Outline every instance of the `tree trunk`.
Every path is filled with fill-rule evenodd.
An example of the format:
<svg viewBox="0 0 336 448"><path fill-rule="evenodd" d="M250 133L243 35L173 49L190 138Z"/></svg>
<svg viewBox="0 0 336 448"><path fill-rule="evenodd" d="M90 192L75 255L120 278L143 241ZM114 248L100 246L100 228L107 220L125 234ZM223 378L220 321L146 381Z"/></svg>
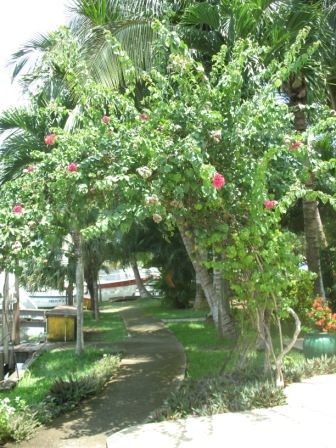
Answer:
<svg viewBox="0 0 336 448"><path fill-rule="evenodd" d="M4 364L8 366L9 360L9 341L10 333L8 321L9 305L9 275L7 271L4 274L3 300L2 307L2 342L3 348Z"/></svg>
<svg viewBox="0 0 336 448"><path fill-rule="evenodd" d="M100 318L99 307L99 291L97 277L98 279L98 272L94 272L96 271L89 265L87 268L86 282L90 297L91 301L91 307L92 315L97 322Z"/></svg>
<svg viewBox="0 0 336 448"><path fill-rule="evenodd" d="M19 284L19 280L18 276L15 276L15 293L16 301L13 305L13 319L12 334L12 338L14 345L16 345L20 344L20 301Z"/></svg>
<svg viewBox="0 0 336 448"><path fill-rule="evenodd" d="M187 228L185 223L182 219L178 219L177 222L179 230L187 252L193 264L197 276L203 289L211 311L217 331L218 335L230 339L237 339L236 331L234 319L230 313L228 313L224 307L220 306L220 301L213 284L213 282L206 267L202 265L201 257L195 253L193 241L187 234Z"/></svg>
<svg viewBox="0 0 336 448"><path fill-rule="evenodd" d="M271 311L267 309L263 308L257 307L257 331L256 350L266 350L268 347L268 334L270 334L271 315Z"/></svg>
<svg viewBox="0 0 336 448"><path fill-rule="evenodd" d="M320 249L321 245L320 234L320 227L319 225L320 221L318 209L318 204L316 200L311 201L303 200L303 210L306 244L306 258L309 271L316 273L317 277L314 282L314 295L321 296L325 302L326 299L322 276L320 257Z"/></svg>
<svg viewBox="0 0 336 448"><path fill-rule="evenodd" d="M82 237L77 229L72 232L72 236L75 249L76 261L76 291L77 313L77 322L76 353L79 354L84 350L84 333L83 310L84 284L84 275L83 254L83 250Z"/></svg>
<svg viewBox="0 0 336 448"><path fill-rule="evenodd" d="M223 269L213 269L213 282L216 293L218 298L219 316L219 325L218 327L220 332L223 332L222 316L230 313L230 303L228 299L227 292L225 289L225 282L223 276ZM214 254L214 261L218 261L219 257Z"/></svg>
<svg viewBox="0 0 336 448"><path fill-rule="evenodd" d="M135 257L133 253L130 256L130 264L132 268L134 275L137 287L141 298L148 298L152 297L151 293L147 290L144 284L139 271L137 262Z"/></svg>
<svg viewBox="0 0 336 448"><path fill-rule="evenodd" d="M196 288L195 294L194 309L197 310L205 308L209 308L209 306L203 290L202 286L198 277L197 272L195 272L195 276ZM200 256L203 262L208 260L207 259L207 253L204 251L200 252Z"/></svg>
<svg viewBox="0 0 336 448"><path fill-rule="evenodd" d="M193 305L194 310L198 310L202 309L209 308L209 306L205 296L204 291L198 277L197 273L195 273L196 281L196 288L194 306Z"/></svg>
<svg viewBox="0 0 336 448"><path fill-rule="evenodd" d="M99 300L99 292L98 281L97 276L98 278L98 272L97 275L93 282L93 291L94 295L93 308L93 314L96 321L97 321L100 319Z"/></svg>
<svg viewBox="0 0 336 448"><path fill-rule="evenodd" d="M68 287L66 289L66 301L67 305L72 306L74 305L73 297L74 295L74 286L72 282L69 282Z"/></svg>
<svg viewBox="0 0 336 448"><path fill-rule="evenodd" d="M315 272L318 276L314 284L314 293L325 299L325 294L320 259L320 242L324 239L320 239L323 229L319 212L316 201L311 201L303 200L304 229L306 242L306 256L309 271ZM305 132L307 127L305 112L300 107L300 105L305 105L307 101L307 86L303 75L293 73L287 82L283 84L284 89L289 97L290 103L290 107L293 111L294 115L294 129L300 132ZM314 184L313 173L306 183L306 187L310 189L314 189Z"/></svg>
<svg viewBox="0 0 336 448"><path fill-rule="evenodd" d="M89 291L91 302L91 311L94 318L97 322L100 318L99 309L99 292L98 287L99 267L98 269L99 264L96 252L91 241L86 244L85 249L86 257L87 261L84 270L87 287Z"/></svg>
<svg viewBox="0 0 336 448"><path fill-rule="evenodd" d="M223 274L224 274L223 269L214 269L214 285L219 298L220 298L222 305L225 309L227 313L230 313L231 309L230 302L230 290L228 282L225 280ZM214 261L223 261L223 255L219 256L214 254L213 259L214 257Z"/></svg>

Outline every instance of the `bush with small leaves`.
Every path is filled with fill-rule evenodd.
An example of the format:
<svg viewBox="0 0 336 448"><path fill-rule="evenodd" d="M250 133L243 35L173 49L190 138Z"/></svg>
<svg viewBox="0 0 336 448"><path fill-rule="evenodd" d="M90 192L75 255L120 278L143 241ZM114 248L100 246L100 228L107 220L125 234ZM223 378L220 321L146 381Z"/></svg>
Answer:
<svg viewBox="0 0 336 448"><path fill-rule="evenodd" d="M178 391L170 396L162 409L155 412L151 417L151 421L173 420L190 416L200 416L213 415L218 413L239 412L259 408L265 408L280 405L285 403L285 397L283 389L277 388L270 382L257 372L238 371L234 373L207 378L199 380L192 380L186 381Z"/></svg>
<svg viewBox="0 0 336 448"><path fill-rule="evenodd" d="M33 435L40 424L36 418L35 413L31 411L24 401L17 397L13 403L8 397L0 400L0 444L1 446L8 442L19 442L29 438Z"/></svg>

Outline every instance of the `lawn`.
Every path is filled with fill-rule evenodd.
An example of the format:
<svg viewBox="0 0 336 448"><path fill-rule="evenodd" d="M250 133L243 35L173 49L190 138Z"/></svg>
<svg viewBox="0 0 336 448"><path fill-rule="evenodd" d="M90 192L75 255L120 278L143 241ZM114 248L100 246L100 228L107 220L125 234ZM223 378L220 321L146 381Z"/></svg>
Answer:
<svg viewBox="0 0 336 448"><path fill-rule="evenodd" d="M106 381L118 372L120 357L114 353L112 344L126 338L127 334L120 315L123 310L140 308L157 319L162 319L167 327L176 337L184 347L187 358L186 380L176 394L167 398L166 405L153 416L153 420L175 419L191 415L204 415L219 412L230 412L251 409L255 406L262 407L274 406L285 402L283 390L278 388L263 375L263 353L252 350L248 365L249 370L239 371L237 367L244 346L219 338L214 325L207 317L207 310L195 311L191 309L173 309L160 299L139 299L130 301L101 303L100 321L93 320L91 311L84 311L85 351L78 356L73 348L58 348L41 354L34 362L13 391L1 392L1 399L10 399L11 405L17 406L21 417L20 431L11 427L13 419L5 415L7 407L5 400L0 401L4 406L0 423L0 432L5 428L5 437L10 437L15 432L16 441L22 440L33 431L36 424L36 414L40 419L38 424L78 405L82 399L99 392ZM289 377L291 381L316 374L336 372L336 359L324 360L319 363L306 364L302 353L292 350L286 357L285 364L289 365Z"/></svg>
<svg viewBox="0 0 336 448"><path fill-rule="evenodd" d="M102 309L111 311L118 313L125 309L140 308L154 317L163 321L183 346L185 350L187 359L187 366L186 377L196 379L219 374L225 365L225 371L231 371L239 361L241 352L244 348L244 343L240 343L235 348L232 342L218 337L215 326L210 319L207 319L208 310L178 309L171 308L168 303L160 299L140 299L125 302L105 303L102 305ZM249 365L254 367L262 365L264 357L262 352L258 352L251 350L249 357ZM302 353L296 350L292 350L285 358L291 363L300 363L304 361L304 357ZM284 324L284 329L285 339L290 339L293 326ZM278 350L279 342L275 331L274 338L274 345Z"/></svg>

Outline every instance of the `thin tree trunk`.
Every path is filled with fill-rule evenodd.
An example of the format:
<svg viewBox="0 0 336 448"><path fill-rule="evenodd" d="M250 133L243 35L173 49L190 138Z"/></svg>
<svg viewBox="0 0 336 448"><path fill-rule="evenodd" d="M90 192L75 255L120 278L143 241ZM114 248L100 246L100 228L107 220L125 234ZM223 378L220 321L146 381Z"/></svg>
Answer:
<svg viewBox="0 0 336 448"><path fill-rule="evenodd" d="M194 307L193 305L194 310L198 310L202 309L209 308L209 306L205 296L204 291L198 277L197 273L195 273L196 281L196 289L195 294Z"/></svg>
<svg viewBox="0 0 336 448"><path fill-rule="evenodd" d="M319 296L326 300L323 282L321 266L320 255L321 241L319 237L320 235L320 225L319 227L320 219L318 209L318 204L316 200L311 201L303 200L303 212L305 229L306 247L306 258L309 271L316 273L317 277L314 282L314 294Z"/></svg>
<svg viewBox="0 0 336 448"><path fill-rule="evenodd" d="M94 298L93 303L93 311L95 320L97 321L100 319L99 300L99 291L97 278L98 276L98 272L97 275L93 282L93 293Z"/></svg>
<svg viewBox="0 0 336 448"><path fill-rule="evenodd" d="M197 273L195 270L195 272L196 289L195 294L194 309L197 310L205 308L209 308L209 306L202 286ZM200 257L201 257L203 262L208 260L207 259L207 254L204 250L200 253Z"/></svg>
<svg viewBox="0 0 336 448"><path fill-rule="evenodd" d="M323 228L318 208L316 201L311 201L303 200L304 229L306 241L306 256L309 271L315 272L317 277L314 283L314 294L321 296L325 301L325 294L320 259L320 244L323 240L322 233L324 236ZM288 95L290 100L290 107L293 111L294 115L294 129L300 132L305 132L307 127L305 112L299 107L307 103L307 85L303 76L299 74L292 73L287 82L283 84L284 89ZM314 179L312 173L306 183L306 187L313 190L314 186Z"/></svg>
<svg viewBox="0 0 336 448"><path fill-rule="evenodd" d="M73 300L74 292L74 286L72 282L69 282L68 286L66 290L66 301L67 305L72 306L73 306L74 302Z"/></svg>
<svg viewBox="0 0 336 448"><path fill-rule="evenodd" d="M76 292L77 312L76 353L79 354L84 350L84 333L83 310L84 284L84 273L83 254L83 250L82 237L77 229L72 232L72 236L75 249L76 259Z"/></svg>
<svg viewBox="0 0 336 448"><path fill-rule="evenodd" d="M18 276L15 276L15 293L16 301L13 305L13 319L12 334L12 338L14 345L16 345L20 344L20 299L19 284L19 280Z"/></svg>
<svg viewBox="0 0 336 448"><path fill-rule="evenodd" d="M271 311L267 309L263 308L257 307L257 332L256 349L259 350L266 350L268 345L267 337L269 332L270 332L271 316Z"/></svg>
<svg viewBox="0 0 336 448"><path fill-rule="evenodd" d="M4 359L4 364L8 366L9 358L9 342L10 332L8 323L9 303L9 276L8 272L5 272L4 275L3 299L2 310L2 340Z"/></svg>
<svg viewBox="0 0 336 448"><path fill-rule="evenodd" d="M134 275L137 287L139 291L140 297L144 298L148 298L152 297L151 293L147 290L144 284L139 271L137 262L135 257L133 253L130 256L130 264L132 268Z"/></svg>
<svg viewBox="0 0 336 448"><path fill-rule="evenodd" d="M203 266L201 258L196 254L193 248L194 246L193 242L187 234L187 229L185 223L181 218L177 222L179 230L187 252L193 264L195 270L203 289L209 305L216 327L218 335L230 339L237 339L236 331L234 319L223 307L219 307L219 300L214 287L213 282L206 267Z"/></svg>

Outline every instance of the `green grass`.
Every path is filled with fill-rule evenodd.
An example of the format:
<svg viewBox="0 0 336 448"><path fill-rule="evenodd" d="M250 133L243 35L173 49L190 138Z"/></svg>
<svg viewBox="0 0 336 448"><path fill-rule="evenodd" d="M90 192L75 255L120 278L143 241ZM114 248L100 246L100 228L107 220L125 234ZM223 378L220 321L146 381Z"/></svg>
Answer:
<svg viewBox="0 0 336 448"><path fill-rule="evenodd" d="M228 392L225 388L229 388L234 397L228 401L236 401L244 410L244 385L232 387L232 380L237 381L236 361L240 359L243 345L232 346L233 342L219 338L213 323L204 319L200 321L200 317L205 318L207 310L195 311L191 309L173 309L160 299L138 299L130 302L101 303L101 317L98 322L93 319L91 311L84 311L84 320L85 338L90 342L107 343L105 348L96 348L85 342L85 351L78 356L74 349L63 348L45 352L38 357L15 389L10 392L1 392L0 398L10 397L12 404L18 396L28 404L41 408L45 414L45 398L57 379L80 381L73 386L83 387L83 394L86 386L91 387L90 379L98 377L106 381L106 374L110 376L117 372L119 357L107 357L115 360L106 364L103 358L109 353L108 344L125 339L127 335L120 313L131 308L139 308L156 318L165 320L166 324L183 346L187 357L187 367L185 387L180 393L170 399L168 408L159 413L158 418L177 418L182 415L188 415L201 399L199 406L200 415L205 412L203 398L199 396L201 388L210 401L217 397L216 401L208 403L209 412L213 413L215 408L224 409L228 406L223 398ZM303 354L293 350L286 357L285 362L290 369L292 378L300 378L300 367L304 361ZM255 402L257 396L264 393L261 405L266 406L274 395L273 389L264 388L262 382L259 389L250 388L251 402ZM263 354L252 350L249 366L263 367ZM332 363L322 367L308 366L305 375L313 374L317 370L334 372L336 366ZM32 423L26 422L26 428L21 425L23 437L29 429L33 429L34 423L31 419ZM218 394L216 390L221 378L226 381L220 386L223 390ZM65 395L65 405L67 402L67 390L62 391L63 383L61 383L61 394ZM226 362L225 375L219 375ZM279 395L277 405L284 398ZM51 408L50 416L54 415ZM81 378L86 381L80 383Z"/></svg>
<svg viewBox="0 0 336 448"><path fill-rule="evenodd" d="M164 301L160 299L139 299L131 301L108 303L103 303L102 307L105 311L109 310L118 313L126 309L141 309L156 318L164 320L166 327L170 329L185 349L187 360L187 368L186 377L198 379L204 377L219 374L224 364L230 355L230 359L226 365L225 372L230 371L239 360L242 349L242 345L238 345L231 355L232 342L219 338L216 331L214 324L210 322L197 320L200 318L205 318L209 310L204 310L196 311L192 309L173 309ZM251 350L248 361L250 366L257 367L263 364L264 357L262 353ZM285 358L292 363L305 361L302 353L293 349ZM284 328L285 339L289 340L292 334L292 326L285 323ZM279 340L274 330L274 347L278 352L279 346ZM190 322L184 322L184 319L190 319ZM238 320L240 316L235 316Z"/></svg>
<svg viewBox="0 0 336 448"><path fill-rule="evenodd" d="M113 309L106 308L102 310L99 321L94 320L91 311L84 311L84 321L85 349L83 353L77 355L74 348L67 349L63 348L44 352L37 357L13 391L9 392L1 392L1 398L9 397L12 400L19 397L29 405L38 403L44 399L53 383L56 379L66 377L70 374L75 375L76 378L80 378L86 375L95 375L95 370L97 363L104 355L112 353L110 348L100 348L90 347L90 342L109 343L113 343L127 338L127 333L119 313Z"/></svg>
<svg viewBox="0 0 336 448"><path fill-rule="evenodd" d="M117 309L112 306L105 306L107 305L101 307L100 318L97 322L94 318L91 311L84 311L84 319L85 341L104 342L113 343L125 339L127 335L124 324Z"/></svg>
<svg viewBox="0 0 336 448"><path fill-rule="evenodd" d="M99 348L87 347L82 354L77 355L74 349L58 349L43 352L32 364L18 384L11 392L1 392L1 398L5 398L6 396L12 400L19 397L25 401L29 405L38 403L44 399L54 381L59 378L64 378L70 375L80 378L86 375L95 375L96 362L102 359L107 354L111 354L110 350L106 348Z"/></svg>
<svg viewBox="0 0 336 448"><path fill-rule="evenodd" d="M218 338L214 325L204 322L174 322L165 324L174 334L179 341L183 346L185 350L187 359L187 369L186 376L192 378L200 378L212 375L219 374L225 361L229 355L232 346L232 342Z"/></svg>
<svg viewBox="0 0 336 448"><path fill-rule="evenodd" d="M141 309L146 312L159 319L177 319L200 318L205 318L209 310L204 310L196 311L191 308L189 309L173 309L168 303L163 300L158 298L152 299L144 299L140 298L133 301L117 302L104 302L100 305L102 310L113 310L119 312L125 309L133 308L137 309Z"/></svg>

